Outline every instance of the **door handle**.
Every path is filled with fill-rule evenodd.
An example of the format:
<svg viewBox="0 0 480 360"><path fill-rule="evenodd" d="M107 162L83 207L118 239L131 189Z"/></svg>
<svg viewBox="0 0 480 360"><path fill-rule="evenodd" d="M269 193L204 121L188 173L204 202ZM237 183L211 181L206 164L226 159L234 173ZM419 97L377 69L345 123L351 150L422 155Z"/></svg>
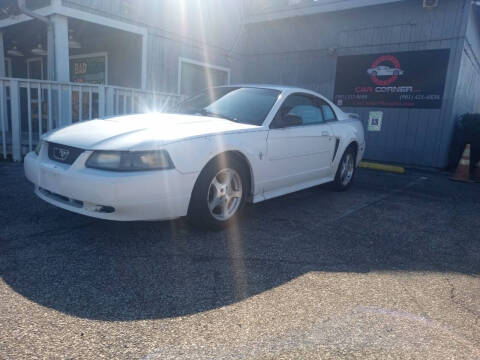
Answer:
<svg viewBox="0 0 480 360"><path fill-rule="evenodd" d="M326 136L324 137L330 136L329 132L325 131L324 130L321 134L321 136Z"/></svg>

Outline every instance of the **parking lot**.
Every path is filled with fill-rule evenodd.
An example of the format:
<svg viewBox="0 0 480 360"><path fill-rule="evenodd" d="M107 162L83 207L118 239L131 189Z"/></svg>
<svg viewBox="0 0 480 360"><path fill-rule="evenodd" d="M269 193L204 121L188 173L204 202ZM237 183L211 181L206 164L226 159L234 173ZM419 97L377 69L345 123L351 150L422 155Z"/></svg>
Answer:
<svg viewBox="0 0 480 360"><path fill-rule="evenodd" d="M348 359L361 358L480 359L480 184L451 183L445 174L413 171L400 175L360 170L351 191L343 193L331 192L327 187L318 187L248 207L246 218L229 230L215 233L193 229L183 222L117 223L87 218L48 205L35 197L31 186L23 177L22 165L3 162L0 166L0 359L13 359Z"/></svg>

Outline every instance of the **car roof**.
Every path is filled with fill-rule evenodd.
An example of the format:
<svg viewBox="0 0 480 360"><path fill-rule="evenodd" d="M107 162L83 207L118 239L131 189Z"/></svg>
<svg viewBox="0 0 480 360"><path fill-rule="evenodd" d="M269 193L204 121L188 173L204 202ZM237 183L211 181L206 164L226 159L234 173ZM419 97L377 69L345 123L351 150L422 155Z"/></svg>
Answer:
<svg viewBox="0 0 480 360"><path fill-rule="evenodd" d="M321 98L331 105L336 111L337 115L343 112L338 106L322 94L315 91L303 88L292 86L285 85L263 84L230 84L232 85L220 86L221 87L245 87L266 89L270 89L280 91L284 93L290 94L299 92L314 95Z"/></svg>
<svg viewBox="0 0 480 360"><path fill-rule="evenodd" d="M285 85L265 84L258 84L254 83L252 84L234 84L222 86L218 86L218 88L227 87L241 87L260 88L267 89L276 90L284 92L286 91L291 92L301 92L314 93L318 94L318 93L312 90L307 89L294 86Z"/></svg>
<svg viewBox="0 0 480 360"><path fill-rule="evenodd" d="M344 113L338 106L323 95L315 91L303 88L292 86L285 85L265 84L261 84L252 83L248 84L233 84L221 86L216 86L212 88L231 88L240 87L251 88L268 89L275 90L279 91L283 93L287 93L287 95L298 92L301 92L314 95L319 97L326 101L327 103L331 105L337 114L337 116Z"/></svg>

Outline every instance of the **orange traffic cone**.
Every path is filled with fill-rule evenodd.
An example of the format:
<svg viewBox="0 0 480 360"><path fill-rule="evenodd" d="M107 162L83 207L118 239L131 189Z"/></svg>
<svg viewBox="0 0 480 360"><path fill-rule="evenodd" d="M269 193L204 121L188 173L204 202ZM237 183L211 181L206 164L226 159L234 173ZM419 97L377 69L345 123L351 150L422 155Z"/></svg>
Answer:
<svg viewBox="0 0 480 360"><path fill-rule="evenodd" d="M466 182L470 182L470 144L467 144L463 153L462 157L459 162L456 170L454 176L450 178L451 180L456 181Z"/></svg>
<svg viewBox="0 0 480 360"><path fill-rule="evenodd" d="M477 182L480 182L480 160L475 166L472 179Z"/></svg>

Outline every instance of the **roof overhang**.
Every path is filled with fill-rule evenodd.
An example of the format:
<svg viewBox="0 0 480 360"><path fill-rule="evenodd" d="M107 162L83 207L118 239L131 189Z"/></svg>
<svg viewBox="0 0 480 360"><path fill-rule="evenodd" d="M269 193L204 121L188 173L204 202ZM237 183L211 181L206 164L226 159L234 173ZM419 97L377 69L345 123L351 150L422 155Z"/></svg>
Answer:
<svg viewBox="0 0 480 360"><path fill-rule="evenodd" d="M379 5L398 2L403 0L316 0L318 1L312 1L312 3L293 7L289 7L265 12L257 14L251 14L246 18L246 23L249 24L260 22L272 21L290 17L304 16L313 14L346 10L363 7Z"/></svg>
<svg viewBox="0 0 480 360"><path fill-rule="evenodd" d="M1 28L32 20L32 18L24 14L17 14L19 15L14 15L7 18L0 20L0 28ZM43 7L35 10L35 12L39 15L47 17L48 16L55 14L55 7L51 5L49 6Z"/></svg>
<svg viewBox="0 0 480 360"><path fill-rule="evenodd" d="M39 15L47 17L56 14L105 26L110 27L144 36L148 34L147 28L145 26L141 26L128 22L115 19L111 17L103 16L84 11L71 7L65 6L58 0L52 0L51 5L34 10ZM0 21L0 29L5 27L33 20L32 18L24 14L20 14L1 20Z"/></svg>

